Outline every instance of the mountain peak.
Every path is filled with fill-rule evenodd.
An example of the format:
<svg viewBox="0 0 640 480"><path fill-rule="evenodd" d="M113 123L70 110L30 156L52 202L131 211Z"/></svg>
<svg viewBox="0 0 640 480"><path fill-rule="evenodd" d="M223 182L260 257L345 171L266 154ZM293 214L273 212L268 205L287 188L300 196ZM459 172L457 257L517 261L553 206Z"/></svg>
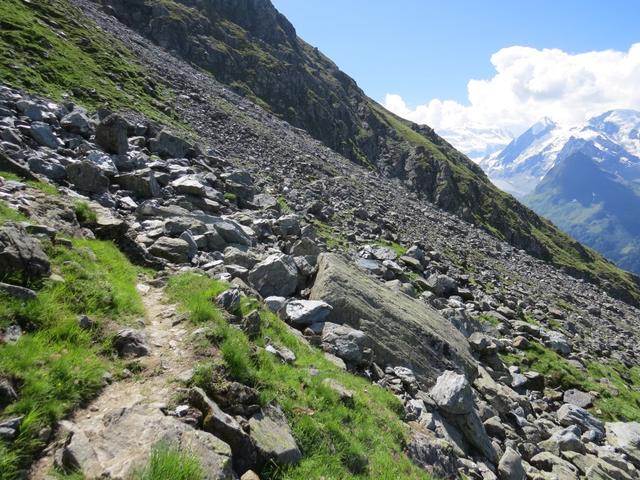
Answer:
<svg viewBox="0 0 640 480"><path fill-rule="evenodd" d="M532 133L533 135L537 135L555 128L558 125L549 117L545 116L540 120L533 125L528 131Z"/></svg>

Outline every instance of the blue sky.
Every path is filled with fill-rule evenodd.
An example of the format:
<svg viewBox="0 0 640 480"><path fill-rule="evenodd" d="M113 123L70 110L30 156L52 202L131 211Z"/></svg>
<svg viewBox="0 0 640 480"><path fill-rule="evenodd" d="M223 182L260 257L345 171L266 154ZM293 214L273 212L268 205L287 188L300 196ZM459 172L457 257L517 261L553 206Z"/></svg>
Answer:
<svg viewBox="0 0 640 480"><path fill-rule="evenodd" d="M374 99L381 100L389 92L399 93L409 105L416 105L434 98L443 98L466 102L467 83L471 78L490 78L494 71L490 61L490 55L504 47L519 45L541 48L558 48L570 53L609 49L625 51L635 41L640 41L640 1L619 1L562 0L514 1L486 0L482 1L378 0L272 0L277 9L290 19L301 37L327 54Z"/></svg>

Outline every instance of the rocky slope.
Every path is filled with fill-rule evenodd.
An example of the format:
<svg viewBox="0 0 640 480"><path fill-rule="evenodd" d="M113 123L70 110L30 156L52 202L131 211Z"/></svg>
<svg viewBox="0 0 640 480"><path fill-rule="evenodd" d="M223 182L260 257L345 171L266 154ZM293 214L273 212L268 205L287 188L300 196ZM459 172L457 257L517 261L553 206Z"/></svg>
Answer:
<svg viewBox="0 0 640 480"><path fill-rule="evenodd" d="M494 186L476 164L454 149L429 127L416 125L398 118L364 95L355 82L318 51L297 37L293 26L266 0L239 2L216 1L212 2L157 0L131 2L109 1L99 2L100 10L133 28L155 44L200 68L293 125L302 128L334 150L355 162L373 169L387 176L399 179L421 197L482 227L517 247L592 279L609 279L612 273L593 252L581 248L558 230ZM639 281L633 277L628 287L637 291ZM118 32L118 38L125 40L131 32ZM127 45L135 52L140 47L139 42ZM84 2L77 2L94 11L94 6ZM173 78L175 70L159 78Z"/></svg>
<svg viewBox="0 0 640 480"><path fill-rule="evenodd" d="M139 440L150 447L163 438L195 454L205 469L203 478L423 478L429 473L441 478L516 479L637 478L640 465L640 381L637 321L640 311L606 292L629 293L629 284L612 282L603 288L563 272L430 203L399 181L350 161L133 32L90 2L77 2L94 23L123 41L120 45L158 78L170 79L175 98L165 113L146 103L156 121L133 108L118 114L3 87L0 91L0 170L13 172L0 174L0 265L3 269L0 360L0 475L9 478L49 476L48 465L92 478L114 471L125 478L149 457L149 450L132 447ZM112 239L133 262L152 268L120 278L104 278L89 268L94 264L110 274L123 268L105 267L91 239ZM50 321L51 311L35 309L43 299L57 302L78 296L64 325ZM123 285L132 299L136 281L147 302L121 301ZM53 390L43 389L42 379L30 373L51 370ZM97 362L115 373L104 391ZM60 417L92 398L90 406L61 423ZM138 400L112 392L128 391L125 381L143 397ZM44 419L36 414L43 400L54 406ZM599 259L612 280L621 278L618 270ZM147 321L128 320L126 314L141 315L146 306ZM102 306L116 298L124 305L119 310ZM193 357L195 371L178 372ZM74 360L76 366L63 371L58 363ZM131 450L110 440L124 436ZM50 295L67 288L75 295ZM30 474L23 470L41 456ZM73 348L86 343L85 354Z"/></svg>

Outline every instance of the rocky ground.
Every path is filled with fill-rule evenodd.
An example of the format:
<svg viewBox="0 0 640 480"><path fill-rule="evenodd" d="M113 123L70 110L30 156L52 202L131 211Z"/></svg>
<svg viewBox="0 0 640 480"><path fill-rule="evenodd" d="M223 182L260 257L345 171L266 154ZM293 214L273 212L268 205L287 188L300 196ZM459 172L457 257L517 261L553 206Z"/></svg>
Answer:
<svg viewBox="0 0 640 480"><path fill-rule="evenodd" d="M64 195L52 198L16 180L0 181L0 200L44 227L29 227L34 238L50 230L114 240L135 263L166 272L189 269L230 282L235 287L218 298L219 305L232 313L243 295L262 299L305 341L323 351L336 364L394 392L402 401L411 438L405 450L417 465L442 478L457 477L515 479L640 478L640 430L634 367L638 362L637 310L590 284L574 278L413 197L403 186L345 161L303 134L191 72L184 88L194 93L176 103L197 133L211 132L205 142L172 132L137 115L87 112L71 104L58 104L3 87L0 91L0 170L53 183ZM197 388L174 413L163 410L172 380L188 371L190 347L172 310L161 306L157 287L143 286L148 320L143 328L122 332L122 348L129 354L157 359L160 373L143 382L114 382L89 406L61 424L49 453L33 472L33 478L43 478L52 462L76 466L90 478L108 474L119 479L138 455L148 455L147 447L170 432L179 442L203 453L211 478L251 478L267 458L282 464L297 462L301 454L278 407L255 413L227 413ZM3 270L37 277L38 251L6 224L0 231ZM217 105L232 104L236 110L223 119L194 105L199 95L216 96ZM81 225L69 218L65 204L86 199L97 216ZM20 431L19 420L6 418L1 427L6 439ZM291 351L277 345L266 348L285 362L297 361ZM35 293L15 285L1 284L7 294L29 297ZM263 425L279 439L259 436ZM17 330L9 328L3 334L9 343ZM245 318L242 328L251 330L251 321Z"/></svg>

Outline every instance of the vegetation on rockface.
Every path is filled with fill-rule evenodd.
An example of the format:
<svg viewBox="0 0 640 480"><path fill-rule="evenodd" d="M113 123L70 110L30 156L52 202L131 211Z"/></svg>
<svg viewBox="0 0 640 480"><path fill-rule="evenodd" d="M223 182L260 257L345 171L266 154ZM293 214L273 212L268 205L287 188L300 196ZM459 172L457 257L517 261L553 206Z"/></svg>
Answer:
<svg viewBox="0 0 640 480"><path fill-rule="evenodd" d="M27 217L14 209L10 207L4 202L0 200L0 225L4 224L4 223L9 221L14 222L19 222L28 221Z"/></svg>
<svg viewBox="0 0 640 480"><path fill-rule="evenodd" d="M168 123L175 123L167 112L171 94L160 84L155 82L149 72L139 64L121 42L103 33L66 0L51 0L44 2L26 2L22 0L5 0L0 3L0 79L6 84L58 100L68 99L89 108L108 107L114 109L135 109L154 119Z"/></svg>
<svg viewBox="0 0 640 480"><path fill-rule="evenodd" d="M213 301L216 295L227 289L228 285L203 276L187 273L170 278L167 290L169 300L176 302L195 324L206 329L211 348L218 348L220 360L203 360L196 370L193 382L208 392L215 391L220 371L232 379L246 383L260 390L262 402L276 401L283 407L304 457L298 465L284 469L272 468L264 478L279 479L335 478L374 478L378 479L413 478L428 478L427 474L412 464L402 451L407 433L401 420L402 406L391 393L363 379L342 371L324 358L321 352L303 344L277 316L267 310L257 300L247 297L242 299L238 315L246 315L255 309L259 312L262 323L260 335L250 340L242 331L228 324ZM335 379L354 392L354 401L351 406L341 402L337 393L322 383L325 378ZM268 338L274 346L290 348L297 356L294 364L285 364L264 349Z"/></svg>
<svg viewBox="0 0 640 480"><path fill-rule="evenodd" d="M17 324L24 332L16 342L0 344L0 377L9 379L17 386L18 400L0 412L0 418L24 416L18 438L11 443L0 442L0 480L18 479L18 471L30 463L33 453L45 445L47 438L46 431L59 419L79 405L93 397L102 387L104 374L109 370L108 343L109 334L108 321L120 321L143 312L142 304L135 287L139 270L132 266L112 243L92 240L73 240L73 248L49 244L44 246L52 264L52 270L62 277L63 281L45 279L36 289L38 294L36 299L24 301L2 296L0 300L0 329ZM81 329L78 319L78 315L87 315L94 321L92 329Z"/></svg>
<svg viewBox="0 0 640 480"><path fill-rule="evenodd" d="M92 224L97 221L97 214L94 209L92 209L88 203L84 201L77 201L74 205L74 212L79 223L83 224L87 223Z"/></svg>
<svg viewBox="0 0 640 480"><path fill-rule="evenodd" d="M548 387L566 389L575 388L585 391L597 392L598 396L594 402L593 413L604 420L611 421L640 421L640 367L627 368L620 363L614 361L606 363L592 361L586 364L584 369L579 368L548 348L533 341L526 350L517 354L503 354L502 358L507 364L520 366L524 369L535 371L544 375Z"/></svg>
<svg viewBox="0 0 640 480"><path fill-rule="evenodd" d="M6 180L11 181L16 181L24 183L30 187L39 190L47 195L51 195L56 196L61 194L56 187L52 184L37 180L26 180L17 175L8 172L0 171L0 177Z"/></svg>
<svg viewBox="0 0 640 480"><path fill-rule="evenodd" d="M167 444L161 444L156 446L152 452L148 465L144 468L134 474L130 480L202 480L205 476L202 467L197 458L191 455L187 452L181 451Z"/></svg>

